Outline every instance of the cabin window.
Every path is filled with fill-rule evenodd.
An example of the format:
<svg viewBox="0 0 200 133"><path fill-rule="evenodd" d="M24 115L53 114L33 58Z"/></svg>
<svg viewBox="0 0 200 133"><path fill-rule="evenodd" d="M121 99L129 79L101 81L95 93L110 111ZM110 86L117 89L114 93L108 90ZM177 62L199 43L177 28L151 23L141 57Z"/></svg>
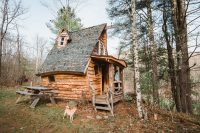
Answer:
<svg viewBox="0 0 200 133"><path fill-rule="evenodd" d="M60 45L64 45L64 37L61 37Z"/></svg>
<svg viewBox="0 0 200 133"><path fill-rule="evenodd" d="M49 83L50 82L55 82L55 78L54 75L52 75L48 76Z"/></svg>
<svg viewBox="0 0 200 133"><path fill-rule="evenodd" d="M121 72L119 67L117 66L115 66L114 69L114 80L116 81L120 81L121 75L121 73L119 72Z"/></svg>
<svg viewBox="0 0 200 133"><path fill-rule="evenodd" d="M95 75L97 75L99 71L99 68L97 64L96 63L94 67Z"/></svg>

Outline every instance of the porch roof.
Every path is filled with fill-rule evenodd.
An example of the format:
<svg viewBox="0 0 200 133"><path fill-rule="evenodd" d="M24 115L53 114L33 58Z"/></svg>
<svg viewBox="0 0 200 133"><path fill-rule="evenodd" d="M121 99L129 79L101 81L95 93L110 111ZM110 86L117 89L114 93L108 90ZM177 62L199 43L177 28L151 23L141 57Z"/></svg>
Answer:
<svg viewBox="0 0 200 133"><path fill-rule="evenodd" d="M127 64L124 60L118 59L112 56L106 55L105 56L101 55L92 55L91 58L97 60L103 61L113 64L120 66L124 68L125 67L127 67Z"/></svg>

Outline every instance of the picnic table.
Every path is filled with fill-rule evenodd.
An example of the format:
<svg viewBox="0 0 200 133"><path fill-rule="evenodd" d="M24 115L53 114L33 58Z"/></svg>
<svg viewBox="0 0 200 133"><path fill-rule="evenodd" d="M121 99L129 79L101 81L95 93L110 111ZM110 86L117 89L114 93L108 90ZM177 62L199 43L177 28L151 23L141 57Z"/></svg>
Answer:
<svg viewBox="0 0 200 133"><path fill-rule="evenodd" d="M35 107L42 97L43 98L49 98L51 102L51 103L55 104L55 100L53 96L56 94L53 90L53 89L40 86L22 86L26 89L25 90L21 90L15 92L18 94L19 94L19 96L16 102L17 103L19 103L22 97L25 96L30 96L33 100L33 101L30 106L31 108L35 108Z"/></svg>

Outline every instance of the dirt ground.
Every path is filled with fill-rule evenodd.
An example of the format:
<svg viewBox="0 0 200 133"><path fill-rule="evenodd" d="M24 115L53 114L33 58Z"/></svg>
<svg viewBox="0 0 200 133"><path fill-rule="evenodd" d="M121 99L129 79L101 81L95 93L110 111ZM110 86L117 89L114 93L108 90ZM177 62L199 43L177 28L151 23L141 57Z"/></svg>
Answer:
<svg viewBox="0 0 200 133"><path fill-rule="evenodd" d="M75 115L74 120L72 124L69 122L69 118L62 119L66 103L59 102L55 105L50 104L46 101L40 102L40 104L34 109L29 108L30 102L28 98L24 99L24 101L18 104L14 104L18 96L15 94L16 88L1 88L0 93L0 133L10 133L14 132L25 133L29 132L56 133L89 133L87 132L96 133L135 133L153 133L151 132L166 133L174 132L181 133L195 133L200 132L200 120L198 116L191 116L183 114L177 113L172 113L159 109L153 109L149 107L148 112L148 120L141 120L139 119L134 101L128 102L123 101L118 103L114 106L114 117L112 117L110 113L105 111L97 111L96 113L92 107L91 103L81 104L78 105L78 110ZM155 114L157 114L157 120L153 119Z"/></svg>

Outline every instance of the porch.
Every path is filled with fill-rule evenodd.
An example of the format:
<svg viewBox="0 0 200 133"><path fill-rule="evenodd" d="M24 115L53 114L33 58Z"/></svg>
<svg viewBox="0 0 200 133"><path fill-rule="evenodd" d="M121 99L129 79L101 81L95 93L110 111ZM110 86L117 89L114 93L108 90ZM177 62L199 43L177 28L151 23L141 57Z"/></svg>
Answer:
<svg viewBox="0 0 200 133"><path fill-rule="evenodd" d="M101 73L101 80L100 89L101 87L100 93L97 94L96 89L93 82L88 75L89 80L89 84L92 96L92 103L95 110L99 109L100 110L106 110L110 111L112 115L114 115L113 112L114 103L116 103L122 100L123 96L123 68L126 67L126 63L125 62L115 58L111 56L92 56L93 61L94 59L95 64L94 68L96 68L99 70L94 70Z"/></svg>

